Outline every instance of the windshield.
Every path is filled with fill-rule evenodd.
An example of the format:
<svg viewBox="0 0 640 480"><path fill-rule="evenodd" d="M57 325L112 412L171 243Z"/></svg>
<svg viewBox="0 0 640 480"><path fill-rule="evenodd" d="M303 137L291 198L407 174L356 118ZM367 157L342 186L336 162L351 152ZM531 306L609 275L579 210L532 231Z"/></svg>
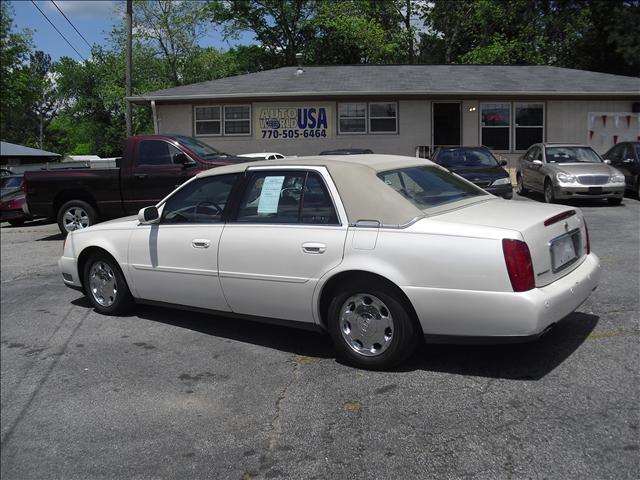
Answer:
<svg viewBox="0 0 640 480"><path fill-rule="evenodd" d="M547 163L602 163L602 161L598 155L589 147L570 147L547 147L545 150Z"/></svg>
<svg viewBox="0 0 640 480"><path fill-rule="evenodd" d="M0 180L0 188L4 189L13 188L17 188L21 187L23 178L22 176L13 176L9 177L5 177Z"/></svg>
<svg viewBox="0 0 640 480"><path fill-rule="evenodd" d="M212 147L206 144L191 137L185 136L179 136L177 135L173 137L175 139L202 158L217 156L226 156L227 154L219 151Z"/></svg>
<svg viewBox="0 0 640 480"><path fill-rule="evenodd" d="M416 166L379 173L378 177L402 195L419 209L424 209L472 197L487 195L484 191L470 183L465 181L457 176L439 168L431 166Z"/></svg>
<svg viewBox="0 0 640 480"><path fill-rule="evenodd" d="M459 149L442 149L436 158L436 162L441 165L447 167L495 167L499 165L496 159L488 150L482 149L461 148Z"/></svg>

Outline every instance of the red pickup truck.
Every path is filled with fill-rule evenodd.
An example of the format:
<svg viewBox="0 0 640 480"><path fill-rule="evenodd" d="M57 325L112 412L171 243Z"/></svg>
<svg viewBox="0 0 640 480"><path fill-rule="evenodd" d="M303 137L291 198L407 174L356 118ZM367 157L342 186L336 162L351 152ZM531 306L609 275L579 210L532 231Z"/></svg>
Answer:
<svg viewBox="0 0 640 480"><path fill-rule="evenodd" d="M95 168L26 172L24 186L28 213L34 216L56 218L62 234L92 225L102 220L137 213L140 208L155 204L179 185L200 171L218 166L251 160L225 154L191 137L178 135L143 135L128 138L119 167L102 169Z"/></svg>

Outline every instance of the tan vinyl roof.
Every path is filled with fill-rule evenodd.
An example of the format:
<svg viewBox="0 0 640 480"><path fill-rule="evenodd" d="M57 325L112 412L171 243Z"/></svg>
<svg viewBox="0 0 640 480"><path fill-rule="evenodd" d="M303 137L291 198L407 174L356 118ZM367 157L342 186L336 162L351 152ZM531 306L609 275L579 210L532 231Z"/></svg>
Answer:
<svg viewBox="0 0 640 480"><path fill-rule="evenodd" d="M362 220L377 221L384 225L404 225L419 217L424 216L424 212L415 206L392 188L376 177L379 172L426 164L437 166L432 162L419 158L392 155L364 154L365 155L303 157L242 163L219 167L200 173L198 177L242 172L253 167L281 167L285 168L298 167L325 167L331 176L342 200L350 225Z"/></svg>

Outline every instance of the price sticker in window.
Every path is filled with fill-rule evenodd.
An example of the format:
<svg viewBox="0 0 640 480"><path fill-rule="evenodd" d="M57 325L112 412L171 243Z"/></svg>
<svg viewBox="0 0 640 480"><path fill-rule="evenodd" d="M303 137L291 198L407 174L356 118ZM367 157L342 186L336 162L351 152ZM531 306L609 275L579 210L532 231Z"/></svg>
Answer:
<svg viewBox="0 0 640 480"><path fill-rule="evenodd" d="M267 176L264 180L259 200L257 212L259 214L268 214L277 213L280 198L280 194L282 190L282 186L284 182L285 176Z"/></svg>

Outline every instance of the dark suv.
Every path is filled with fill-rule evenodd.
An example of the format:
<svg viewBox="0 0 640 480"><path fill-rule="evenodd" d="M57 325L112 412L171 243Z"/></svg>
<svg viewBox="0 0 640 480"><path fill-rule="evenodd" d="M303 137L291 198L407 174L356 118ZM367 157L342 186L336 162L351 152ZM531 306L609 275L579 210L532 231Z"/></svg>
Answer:
<svg viewBox="0 0 640 480"><path fill-rule="evenodd" d="M512 199L513 191L509 174L503 167L508 163L504 160L498 161L487 147L441 147L436 150L431 160L454 173L459 175L492 194L507 199Z"/></svg>

